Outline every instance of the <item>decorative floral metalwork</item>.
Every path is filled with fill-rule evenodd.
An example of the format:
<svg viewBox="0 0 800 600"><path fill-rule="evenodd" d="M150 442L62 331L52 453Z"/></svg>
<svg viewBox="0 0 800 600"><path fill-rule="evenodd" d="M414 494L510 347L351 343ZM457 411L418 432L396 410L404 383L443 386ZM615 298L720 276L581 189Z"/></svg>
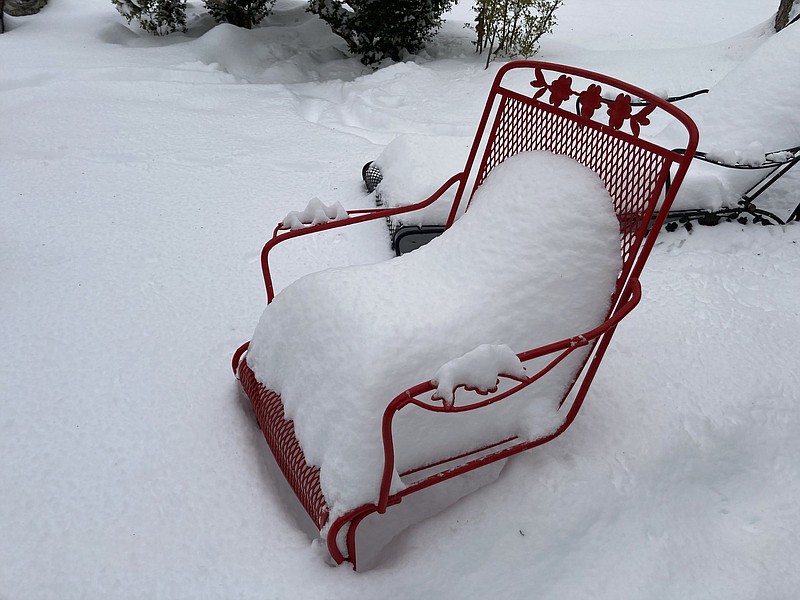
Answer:
<svg viewBox="0 0 800 600"><path fill-rule="evenodd" d="M549 91L548 103L555 107L559 107L573 96L577 96L577 111L583 118L592 118L603 105L607 105L608 126L616 130L621 129L627 122L633 135L638 137L642 127L650 124L649 116L656 107L652 104L647 105L637 112L633 112L631 95L620 93L613 101L603 97L601 85L591 84L584 90L579 92L572 90L573 78L563 74L549 84L541 71L538 67L535 71L535 79L529 84L536 89L533 98L540 99Z"/></svg>
<svg viewBox="0 0 800 600"><path fill-rule="evenodd" d="M601 87L596 84L592 84L585 90L579 94L580 110L580 115L586 118L591 118L596 110L602 107L603 99L601 93Z"/></svg>

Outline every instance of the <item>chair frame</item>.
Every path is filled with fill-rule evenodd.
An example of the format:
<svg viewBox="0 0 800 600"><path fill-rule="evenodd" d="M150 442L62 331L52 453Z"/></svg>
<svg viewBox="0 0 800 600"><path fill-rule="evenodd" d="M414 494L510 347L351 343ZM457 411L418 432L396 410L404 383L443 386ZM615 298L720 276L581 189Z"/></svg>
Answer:
<svg viewBox="0 0 800 600"><path fill-rule="evenodd" d="M692 209L671 211L668 216L669 222L696 220L702 225L715 225L723 219L731 220L743 218L744 214L749 214L755 223L783 225L793 221L800 221L800 202L785 221L773 213L757 206L754 201L758 197L800 162L800 145L788 149L766 153L763 162L759 165L726 162L709 157L706 152L696 151L692 155L694 159L716 165L723 168L745 171L763 170L767 172L761 179L741 195L739 206L712 211L701 209ZM677 147L676 152L687 153L686 149ZM781 154L781 158L774 158Z"/></svg>
<svg viewBox="0 0 800 600"><path fill-rule="evenodd" d="M348 218L291 230L279 223L260 253L268 304L275 295L269 264L269 252L277 245L299 236L406 213L429 206L453 186L458 186L446 228L466 209L476 189L496 165L522 151L542 149L572 157L600 175L614 203L620 225L622 265L608 315L598 327L517 355L523 363L542 358L546 365L524 379L502 378L504 384L474 403L446 405L431 396L436 386L428 380L399 393L394 399L388 401L382 417L383 478L374 503L365 504L331 520L330 511L320 487L318 468L307 465L291 421L285 419L281 397L258 381L247 363L247 342L234 353L232 367L253 406L256 417L281 471L316 526L323 532L330 554L337 563L348 561L356 568L356 529L367 516L384 513L408 495L483 466L549 442L564 433L575 420L618 324L641 300L639 276L656 241L656 237L697 148L698 129L683 111L651 93L616 79L582 69L538 61L512 61L499 69L488 97L464 170L452 176L430 197L411 206L348 211ZM509 437L467 454L449 457L402 474L406 488L393 494L389 489L396 462L392 424L397 413L409 405L437 413L479 410L534 384L580 347L588 352L559 406L564 421L553 434L533 440ZM687 138L686 154L662 147L640 137L640 130L650 124L650 115L656 110L684 124ZM515 89L507 82L526 74L533 78L526 94ZM645 99L649 105L636 112L631 104L632 97ZM569 109L571 96L581 97L583 106L575 112ZM580 91L573 91L573 78L587 86ZM659 200L665 210L655 212ZM609 89L617 96L610 100Z"/></svg>

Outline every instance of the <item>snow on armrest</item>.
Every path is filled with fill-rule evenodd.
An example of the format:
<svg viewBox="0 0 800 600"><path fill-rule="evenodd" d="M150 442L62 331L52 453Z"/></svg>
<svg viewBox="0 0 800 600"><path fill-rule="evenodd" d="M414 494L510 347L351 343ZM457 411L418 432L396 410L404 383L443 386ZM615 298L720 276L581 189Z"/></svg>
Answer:
<svg viewBox="0 0 800 600"><path fill-rule="evenodd" d="M348 213L339 202L330 205L326 205L318 198L314 197L309 202L304 211L291 211L281 221L284 227L288 229L295 230L309 226L347 219Z"/></svg>
<svg viewBox="0 0 800 600"><path fill-rule="evenodd" d="M432 381L438 387L433 398L441 399L446 407L452 407L454 402L454 390L460 386L483 393L493 391L497 385L499 376L503 375L521 379L525 377L525 369L518 357L508 345L498 345L482 344L473 350L442 365L436 373Z"/></svg>
<svg viewBox="0 0 800 600"><path fill-rule="evenodd" d="M520 153L497 166L476 192L468 210L446 233L415 252L380 263L325 270L302 278L283 289L265 309L248 350L247 361L261 383L280 394L308 462L320 468L321 486L334 516L377 498L383 469L382 415L389 402L404 390L427 380L442 366L483 344L504 344L517 353L571 337L600 325L607 315L621 261L619 224L610 197L598 175L569 158L544 152ZM433 412L412 406L397 413L393 422L397 474L516 435L532 440L559 417L558 406L589 350L577 347L559 366L523 390L479 411ZM456 360L448 370L456 380L462 378ZM397 476L390 492L403 488Z"/></svg>
<svg viewBox="0 0 800 600"><path fill-rule="evenodd" d="M744 165L754 167L760 167L765 161L765 150L763 145L756 141L741 149L729 149L721 148L711 145L706 152L706 158L709 160L723 163L729 165Z"/></svg>

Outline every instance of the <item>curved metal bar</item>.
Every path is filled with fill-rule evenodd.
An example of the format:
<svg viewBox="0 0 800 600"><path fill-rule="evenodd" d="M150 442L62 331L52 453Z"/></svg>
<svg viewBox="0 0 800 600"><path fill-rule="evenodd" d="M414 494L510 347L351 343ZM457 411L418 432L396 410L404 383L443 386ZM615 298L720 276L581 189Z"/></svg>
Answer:
<svg viewBox="0 0 800 600"><path fill-rule="evenodd" d="M777 168L788 163L797 163L800 159L800 146L764 153L764 162L759 165L751 165L740 163L732 163L708 157L708 153L703 151L695 151L692 156L696 159L723 167L727 168L747 170ZM792 154L783 160L775 160L768 157L783 153ZM673 152L684 155L689 153L683 148L674 148Z"/></svg>
<svg viewBox="0 0 800 600"><path fill-rule="evenodd" d="M523 68L543 70L572 75L594 82L612 86L617 89L646 102L648 106L659 107L675 117L688 127L689 132L696 131L692 120L681 110L671 104L669 99L662 98L637 86L610 76L603 75L577 67L548 62L519 60L507 63L499 70L495 81L498 82L507 71L517 68ZM687 97L705 92L701 90L687 95ZM614 103L610 100L603 99L607 103Z"/></svg>
<svg viewBox="0 0 800 600"><path fill-rule="evenodd" d="M522 380L502 374L498 375L505 379L518 381L519 384L501 393L481 401L462 406L432 405L413 399L409 403L433 412L458 413L472 411L498 402L518 392L536 382L553 369L577 348L588 345L589 340L583 338L579 344L572 345L563 351L535 374ZM496 393L497 387L494 391L486 392L480 395L490 395ZM464 386L456 386L462 388L468 389Z"/></svg>
<svg viewBox="0 0 800 600"><path fill-rule="evenodd" d="M641 299L641 286L637 278L629 282L628 299L617 307L614 313L599 326L582 334L518 354L518 358L523 362L560 351L561 353L531 377L527 377L516 386L486 400L461 407L453 406L449 408L430 404L417 399L419 395L433 391L436 387L431 380L416 385L404 391L393 399L387 406L382 417L382 437L384 453L384 466L376 511L383 515L389 503L391 482L395 469L395 450L393 440L393 421L395 414L408 405L413 405L432 412L445 413L459 413L482 408L500 401L534 383L549 372L577 348L588 345L591 340L595 340L614 329L623 318L629 314Z"/></svg>
<svg viewBox="0 0 800 600"><path fill-rule="evenodd" d="M385 459L384 472L378 504L366 504L352 510L336 519L331 525L326 539L328 550L338 565L349 559L355 565L355 529L362 520L373 513L384 514L388 507L399 504L405 496L466 472L549 442L564 433L575 420L583 400L617 324L641 299L641 288L637 280L631 286L631 296L620 308L618 312L624 314L612 316L607 322L610 328L604 330L605 336L601 339L582 385L562 424L552 433L539 439L519 443L448 470L441 471L409 486L393 495L389 495L388 491L394 469L394 451L391 425L394 414L407 405L413 403L414 396L431 391L436 388L430 381L419 384L398 395L387 407L383 419L383 431ZM337 542L338 532L350 522L350 528L347 533L348 558L344 556ZM441 461L427 466L429 468L449 461ZM538 350L534 350L529 353L534 356ZM513 441L513 437L502 442Z"/></svg>
<svg viewBox="0 0 800 600"><path fill-rule="evenodd" d="M671 103L676 102L694 97L700 95L708 93L711 89L701 89L693 92L688 93L676 96L669 96L665 99ZM633 101L630 106L644 106L650 103L643 101Z"/></svg>
<svg viewBox="0 0 800 600"><path fill-rule="evenodd" d="M693 155L697 148L699 135L697 127L686 113L666 100L640 88L617 79L575 67L538 61L511 61L500 68L496 75L464 169L464 177L451 207L446 226L452 225L464 201L469 202L470 196L466 191L468 182L484 173L487 156L483 149L483 141L490 147L497 133L498 119L491 120L492 114L501 114L512 96L517 93L502 86L505 74L514 69L525 70L536 76L530 96L524 96L530 101L536 101L538 108L609 135L631 142L641 147L653 146L638 136L640 128L649 123L647 116L657 107L685 126L687 152ZM615 101L616 106L613 117L609 106L609 124L592 119L590 108L576 114L559 106L566 99L584 94L590 99L599 93L599 85L589 93L591 87L580 93L571 89L571 81L562 81L566 86L560 85L556 79L549 83L542 75L542 71L576 77L615 88L622 93ZM692 159L659 147L658 154L666 159L658 179L654 182L653 197L658 197L672 165L678 165L672 185L667 188L653 227L659 231ZM621 280L639 276L655 242L655 236L645 236L645 228L634 236L639 239L631 245L637 250L626 258ZM649 106L634 115L629 109L630 95L646 100ZM655 203L647 201L649 213L644 220L649 222L655 210ZM537 99L547 90L551 95L549 103ZM630 120L631 133L623 132L620 126ZM479 168L475 170L479 152L484 152ZM559 96L554 102L552 93L557 89ZM475 187L481 183L476 178Z"/></svg>
<svg viewBox="0 0 800 600"><path fill-rule="evenodd" d="M353 570L357 570L356 534L357 528L363 520L365 518L371 513L369 512L364 512L351 520L346 536L346 543L348 551L348 559L353 566Z"/></svg>
<svg viewBox="0 0 800 600"><path fill-rule="evenodd" d="M772 170L741 195L740 206L713 211L700 209L694 209L671 211L667 217L673 223L676 219L695 220L705 225L715 225L723 218L735 219L745 213L752 215L755 221L773 222L781 225L796 219L800 216L800 204L790 216L785 221L773 213L757 207L753 201L782 177L800 161L800 145L791 148L765 153L765 161L759 165L749 165L738 163L731 163L709 158L705 152L697 151L692 155L695 159L724 168L744 171L767 170ZM782 160L767 158L778 154L788 154L789 156ZM677 148L672 151L682 154L688 154L684 148ZM668 179L667 188L673 185Z"/></svg>
<svg viewBox="0 0 800 600"><path fill-rule="evenodd" d="M378 511L377 505L373 504L365 504L347 512L334 520L330 527L326 536L326 545L331 556L338 565L347 560L351 560L350 556L346 557L338 545L337 539L339 533L344 526L350 524L351 529L354 521L357 527L364 518ZM354 560L355 556L355 531L351 533L349 528L348 530L345 543L348 548L348 554L352 553ZM399 504L400 498L395 498L389 502L389 506Z"/></svg>
<svg viewBox="0 0 800 600"><path fill-rule="evenodd" d="M395 455L392 426L394 415L405 406L411 402L415 396L431 391L436 388L430 380L406 390L394 398L385 409L382 419L382 437L384 452L384 467L378 499L377 510L380 514L384 513L389 503L389 492L394 471Z"/></svg>
<svg viewBox="0 0 800 600"><path fill-rule="evenodd" d="M428 198L420 202L406 206L384 209L368 209L348 211L348 215L358 215L351 218L309 226L302 229L293 230L285 229L280 222L273 232L273 236L264 246L261 253L261 263L267 297L267 304L271 303L274 298L274 290L270 272L268 256L270 251L278 244L284 241L304 235L346 226L414 211L427 207L438 199L455 183L462 180L464 176L463 172L454 175L449 179L433 194Z"/></svg>
<svg viewBox="0 0 800 600"><path fill-rule="evenodd" d="M242 357L249 347L251 341L247 341L238 348L235 352L232 358L232 365L234 376L238 377L238 371L240 362Z"/></svg>

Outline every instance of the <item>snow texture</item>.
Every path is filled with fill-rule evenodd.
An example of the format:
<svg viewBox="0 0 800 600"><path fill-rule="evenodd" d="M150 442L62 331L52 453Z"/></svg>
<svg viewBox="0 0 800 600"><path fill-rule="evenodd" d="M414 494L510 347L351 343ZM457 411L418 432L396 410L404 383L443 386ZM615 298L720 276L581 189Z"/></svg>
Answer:
<svg viewBox="0 0 800 600"><path fill-rule="evenodd" d="M426 199L451 177L464 169L472 138L459 136L430 136L405 134L398 137L387 146L374 162L375 166L380 169L383 178L375 191L381 205L388 207L405 206ZM441 224L446 223L457 186L452 186L438 201L422 210L400 215L395 218L407 225Z"/></svg>
<svg viewBox="0 0 800 600"><path fill-rule="evenodd" d="M349 214L339 202L330 205L326 205L318 198L314 197L309 202L303 211L290 211L281 221L282 225L291 230L296 230L309 226L347 219Z"/></svg>
<svg viewBox="0 0 800 600"><path fill-rule="evenodd" d="M711 146L706 153L708 158L712 160L722 162L728 165L742 165L758 167L764 164L765 160L765 150L763 145L759 142L753 142L742 150L716 150ZM780 155L784 153L772 153L775 155Z"/></svg>
<svg viewBox="0 0 800 600"><path fill-rule="evenodd" d="M308 462L321 468L321 484L334 516L377 498L383 455L379 424L387 403L406 388L431 379L444 364L482 344L506 344L516 353L580 334L600 324L607 312L621 262L618 223L609 197L597 175L567 157L537 152L519 154L495 168L476 194L468 211L451 230L416 252L380 264L325 271L305 277L284 289L264 311L246 357L260 382L280 393ZM516 434L529 438L551 433L558 421L554 414L583 355L578 353L513 401L494 404L492 410L453 415L433 415L410 408L396 426L399 472L487 445ZM403 486L395 480L394 492Z"/></svg>
<svg viewBox="0 0 800 600"><path fill-rule="evenodd" d="M500 375L522 379L526 377L525 369L518 357L507 345L495 345L483 344L462 356L452 359L440 367L432 379L437 388L435 398L442 400L446 406L454 406L454 393L457 387L463 386L467 389L473 389L482 392L488 392L496 389Z"/></svg>

